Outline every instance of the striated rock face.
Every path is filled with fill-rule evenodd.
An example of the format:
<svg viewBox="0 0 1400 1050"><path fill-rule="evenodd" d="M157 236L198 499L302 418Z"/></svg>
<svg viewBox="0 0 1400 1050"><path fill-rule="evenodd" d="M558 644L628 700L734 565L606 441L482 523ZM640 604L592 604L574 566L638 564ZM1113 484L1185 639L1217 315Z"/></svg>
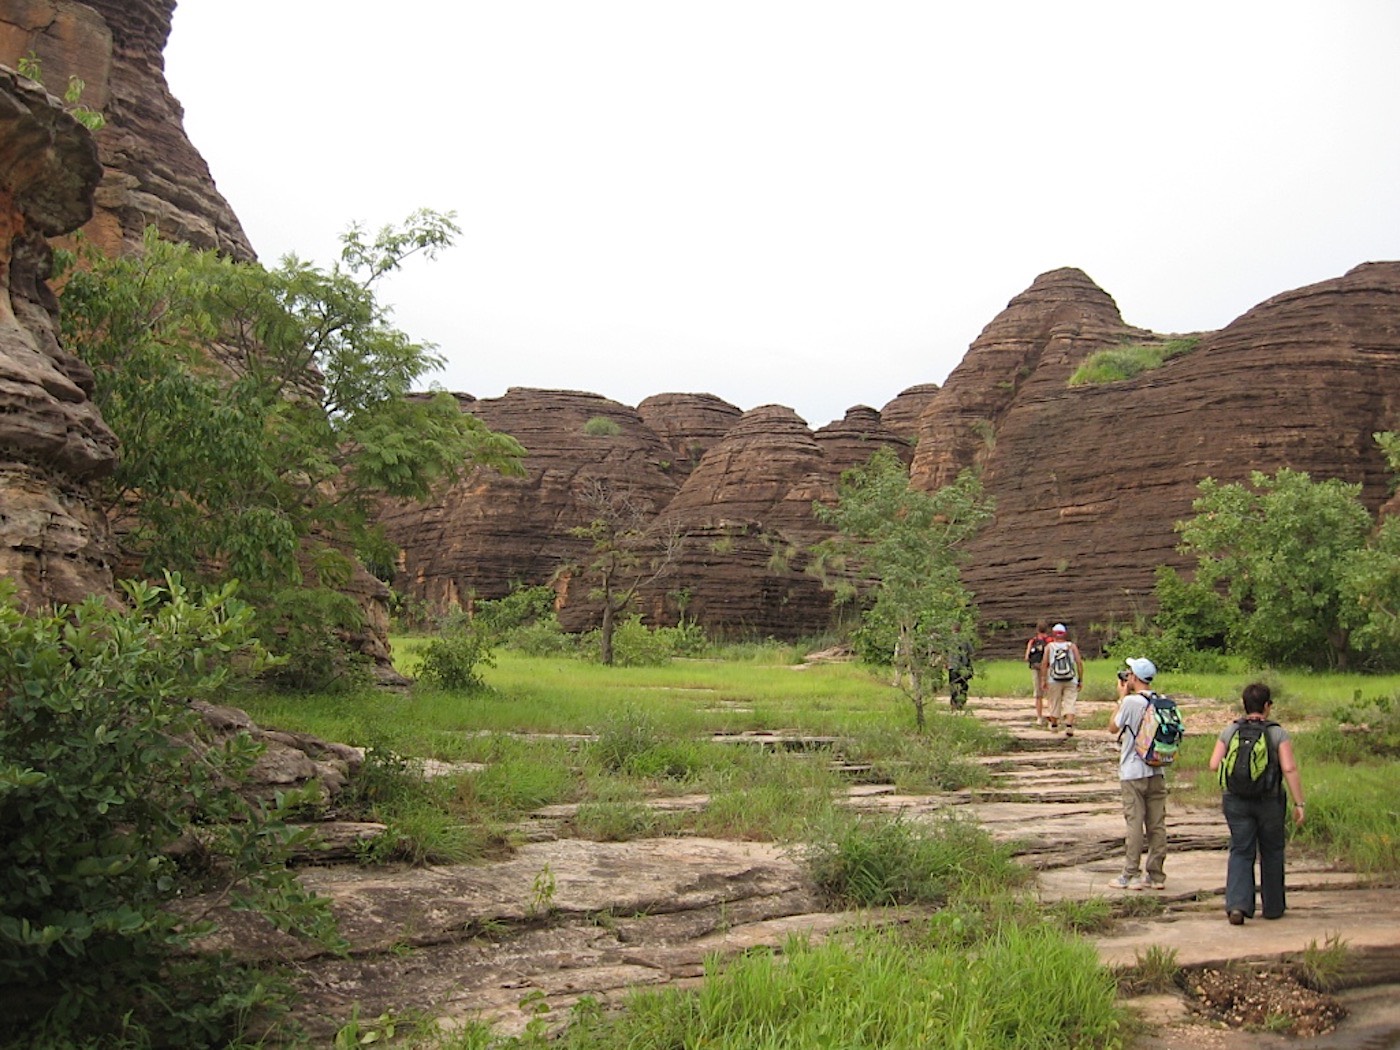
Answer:
<svg viewBox="0 0 1400 1050"><path fill-rule="evenodd" d="M1067 387L1070 372L1094 350L1125 341L1160 341L1163 337L1124 325L1112 300L1078 270L1046 273L984 329L922 416L912 476L925 489L944 483L964 466L982 463L987 491L997 499L996 521L973 543L965 578L977 594L983 619L1014 625L991 642L991 652L1017 651L1027 627L1043 616L1065 621L1092 650L1099 626L1152 611L1153 572L1159 564L1181 564L1172 524L1190 515L1199 479L1245 480L1251 471L1292 468L1363 483L1365 499L1374 510L1385 499L1389 473L1370 435L1400 420L1400 262L1361 265L1345 276L1273 297L1218 332L1204 335L1195 351L1131 379L1092 387Z"/></svg>
<svg viewBox="0 0 1400 1050"><path fill-rule="evenodd" d="M724 436L743 414L737 407L711 394L665 393L646 398L636 407L641 420L669 446L674 454L673 465L681 476L689 475L705 452Z"/></svg>
<svg viewBox="0 0 1400 1050"><path fill-rule="evenodd" d="M650 398L635 410L590 393L513 389L500 399L478 401L459 394L463 406L492 428L514 435L527 448L527 477L513 480L482 471L427 506L399 504L381 517L390 536L403 550L396 589L438 609L506 593L512 583L555 583L563 624L576 629L596 623L587 583L556 571L581 558L587 545L568 530L586 524L592 515L583 497L596 481L650 508L661 535L675 531L684 536L668 573L640 592L639 610L653 622L674 623L682 612L713 629L794 637L826 629L831 619L831 595L804 571L807 545L827 535L812 513L813 500L833 498L839 471L868 458L882 441L907 450L906 441L883 428L875 410L859 407L815 436L790 408L766 405L744 414L710 395L668 394ZM610 420L617 433L589 434L590 419ZM691 471L681 466L689 456L699 456Z"/></svg>
<svg viewBox="0 0 1400 1050"><path fill-rule="evenodd" d="M904 390L880 410L881 421L884 426L912 443L917 438L919 421L925 408L937 393L940 387L936 384L929 383L915 385Z"/></svg>
<svg viewBox="0 0 1400 1050"><path fill-rule="evenodd" d="M104 252L115 255L138 244L146 226L155 224L166 237L202 248L214 248L241 260L255 256L236 217L216 188L206 163L184 134L182 108L170 93L164 77L163 49L170 34L175 0L23 0L0 6L0 64L12 66L31 51L40 59L45 85L61 95L71 73L85 80L82 104L103 113L108 123L96 135L104 171L96 197L96 211L83 232Z"/></svg>
<svg viewBox="0 0 1400 1050"><path fill-rule="evenodd" d="M587 524L591 517L583 501L589 486L600 482L613 491L629 493L659 512L677 491L672 448L644 423L636 410L591 393L512 388L500 399L477 400L459 394L463 407L493 429L514 435L527 448L526 477L509 478L481 470L428 505L399 504L387 509L381 519L391 539L403 549L395 588L435 607L469 604L473 597L495 598L507 593L512 583L540 584L551 580L558 568L583 557L588 541L569 535L569 529Z"/></svg>
<svg viewBox="0 0 1400 1050"><path fill-rule="evenodd" d="M117 442L92 403L92 371L57 344L57 305L46 283L52 257L45 238L73 230L92 214L92 194L101 172L90 135L36 84L0 69L0 576L16 582L24 606L77 602L90 595L112 592L107 523L86 485L114 467Z"/></svg>

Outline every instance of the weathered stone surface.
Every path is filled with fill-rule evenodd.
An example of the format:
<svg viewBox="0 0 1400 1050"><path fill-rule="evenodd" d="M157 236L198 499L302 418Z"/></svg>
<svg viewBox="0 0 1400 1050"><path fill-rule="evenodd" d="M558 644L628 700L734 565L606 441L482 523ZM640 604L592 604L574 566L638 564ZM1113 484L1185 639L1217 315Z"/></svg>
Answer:
<svg viewBox="0 0 1400 1050"><path fill-rule="evenodd" d="M46 284L52 256L44 238L74 229L92 213L92 194L101 171L91 136L36 84L9 71L0 70L0 574L16 582L20 604L28 607L77 602L91 595L111 593L110 534L88 486L115 465L116 441L91 400L92 372L57 343L57 305Z"/></svg>
<svg viewBox="0 0 1400 1050"><path fill-rule="evenodd" d="M459 394L463 407L493 429L514 435L527 449L526 477L510 478L478 470L465 483L453 486L428 505L398 504L387 509L381 518L391 539L403 549L396 588L436 607L468 606L474 597L495 598L506 594L513 582L540 584L551 580L562 566L578 561L587 550L587 541L569 533L592 518L584 501L588 488L597 482L659 511L677 490L672 449L644 423L636 410L591 393L511 388L501 399L477 400ZM586 429L593 418L608 422L617 432L590 434ZM561 593L567 594L568 579L561 581Z"/></svg>
<svg viewBox="0 0 1400 1050"><path fill-rule="evenodd" d="M885 427L912 443L918 437L918 425L923 411L939 390L939 385L932 383L924 383L909 387L900 393L880 410L881 421Z"/></svg>
<svg viewBox="0 0 1400 1050"><path fill-rule="evenodd" d="M645 398L636 408L641 420L670 447L674 454L672 462L679 475L684 477L692 471L706 451L724 436L743 414L739 408L711 394L666 393Z"/></svg>
<svg viewBox="0 0 1400 1050"><path fill-rule="evenodd" d="M856 914L827 910L798 854L775 844L678 837L612 843L548 838L487 864L416 869L335 864L302 870L301 882L330 899L352 951L340 959L277 932L251 914L218 910L224 927L212 942L247 958L293 961L302 1000L295 1015L312 1033L328 1038L358 1004L361 1017L418 1010L448 1026L470 1019L491 1021L503 1035L521 1032L542 998L559 1022L584 994L614 1008L635 988L695 986L709 956L727 958L761 946L778 951L793 934L819 940L859 925L918 921L921 908L873 909ZM1111 736L1089 727L1072 739L1034 729L1028 699L974 697L968 711L1010 733L1012 750L989 761L998 774L993 786L936 796L899 795L887 783L850 789L845 804L924 822L954 812L977 820L1034 872L1033 894L1044 904L1105 898L1117 921L1092 938L1102 960L1112 966L1131 966L1150 948L1170 952L1185 969L1241 963L1275 967L1337 937L1347 945L1350 983L1384 984L1400 977L1400 896L1291 845L1289 853L1289 909L1283 920L1227 926L1222 903L1227 832L1217 808L1181 805L1174 773L1168 811L1167 886L1155 911L1133 906L1141 895L1109 885L1121 867L1123 825ZM1224 725L1234 713L1216 702L1188 699L1194 725ZM376 829L343 825L327 833L347 854ZM1191 1046L1185 1011L1177 1011L1167 1046ZM1093 700L1080 714L1085 725L1101 724L1111 703ZM540 811L539 824L559 827L567 806ZM658 805L704 807L705 796L655 800ZM1380 1020L1391 1037L1400 1020L1393 1009ZM1231 1045L1269 1047L1234 1032ZM1058 780L1063 789L1054 797L1046 789ZM1358 1033L1344 1023L1337 1036Z"/></svg>
<svg viewBox="0 0 1400 1050"><path fill-rule="evenodd" d="M1385 498L1388 472L1370 434L1394 426L1400 411L1400 263L1370 263L1336 279L1273 297L1219 332L1204 334L1197 350L1131 379L1098 386L1067 387L1070 372L1093 351L1125 341L1160 341L1167 338L1124 325L1112 300L1076 269L1043 275L985 329L923 414L912 472L914 483L928 489L946 482L962 467L981 463L987 492L997 500L996 520L972 543L964 578L976 593L983 618L1014 625L989 641L988 653L1018 653L1028 626L1042 615L1064 621L1092 652L1093 626L1152 612L1153 571L1161 564L1182 564L1172 523L1188 516L1201 477L1243 481L1253 469L1271 472L1284 466L1362 483L1364 500L1374 509Z"/></svg>
<svg viewBox="0 0 1400 1050"><path fill-rule="evenodd" d="M894 449L907 464L912 458L913 444L900 433L884 424L882 413L866 406L857 406L848 410L842 420L834 422L816 431L814 436L826 459L827 469L838 478L843 471L866 464L879 447L888 446Z"/></svg>
<svg viewBox="0 0 1400 1050"><path fill-rule="evenodd" d="M83 231L103 251L114 255L138 245L146 225L156 225L166 237L204 248L215 248L238 259L252 259L254 254L236 217L216 188L206 163L183 132L183 110L166 85L162 52L170 33L175 0L25 0L0 7L0 64L13 66L31 51L40 59L45 84L60 95L71 74L85 80L82 104L103 113L107 123L96 135L104 171L97 193L97 210Z"/></svg>

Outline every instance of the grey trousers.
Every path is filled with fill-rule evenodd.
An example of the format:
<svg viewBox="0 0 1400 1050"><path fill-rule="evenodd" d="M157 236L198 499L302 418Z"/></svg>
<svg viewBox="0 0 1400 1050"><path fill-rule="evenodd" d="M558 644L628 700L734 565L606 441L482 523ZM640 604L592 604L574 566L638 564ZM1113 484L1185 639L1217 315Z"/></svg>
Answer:
<svg viewBox="0 0 1400 1050"><path fill-rule="evenodd" d="M1163 881L1167 837L1165 820L1167 791L1164 775L1158 774L1146 778L1121 781L1121 791L1126 828L1124 873L1130 877L1138 874L1145 840L1147 850L1146 875L1154 881Z"/></svg>

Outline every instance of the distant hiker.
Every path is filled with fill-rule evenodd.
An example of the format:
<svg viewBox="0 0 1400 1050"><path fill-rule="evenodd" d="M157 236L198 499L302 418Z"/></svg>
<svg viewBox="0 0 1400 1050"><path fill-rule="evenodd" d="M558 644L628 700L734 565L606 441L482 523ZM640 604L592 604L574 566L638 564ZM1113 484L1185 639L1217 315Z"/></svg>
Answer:
<svg viewBox="0 0 1400 1050"><path fill-rule="evenodd" d="M1272 704L1270 688L1261 682L1245 686L1241 697L1245 714L1220 733L1209 761L1209 770L1218 771L1222 790L1222 808L1229 828L1230 842L1224 903L1230 925L1241 925L1255 914L1256 888L1265 919L1278 919L1285 913L1285 829L1288 794L1293 798L1293 819L1298 826L1304 822L1305 810L1301 780L1289 733L1271 718ZM1256 885L1255 874L1256 857L1260 876Z"/></svg>
<svg viewBox="0 0 1400 1050"><path fill-rule="evenodd" d="M1045 689L1041 671L1045 649L1051 639L1048 621L1043 619L1037 622L1035 635L1027 641L1025 659L1031 673L1036 713L1036 724L1038 728L1044 725L1044 707Z"/></svg>
<svg viewBox="0 0 1400 1050"><path fill-rule="evenodd" d="M1166 850L1166 783L1162 767L1151 767L1139 753L1136 738L1151 705L1148 695L1156 672L1155 665L1149 659L1138 657L1125 660L1126 670L1118 672L1119 706L1111 720L1110 731L1116 733L1120 742L1120 785L1125 825L1125 862L1122 872L1111 885L1124 889L1162 889L1165 885L1164 865ZM1147 852L1145 873L1139 873L1145 839Z"/></svg>
<svg viewBox="0 0 1400 1050"><path fill-rule="evenodd" d="M968 684L974 675L973 664L973 645L971 639L962 634L961 624L955 622L951 628L952 635L946 656L950 690L950 705L952 710L959 711L966 705L968 694Z"/></svg>
<svg viewBox="0 0 1400 1050"><path fill-rule="evenodd" d="M1040 671L1040 679L1045 700L1049 705L1049 729L1058 730L1061 719L1064 720L1066 736L1074 736L1073 725L1079 692L1083 678L1083 660L1077 645L1068 638L1067 629L1062 623L1056 623L1051 631L1051 639L1046 645Z"/></svg>

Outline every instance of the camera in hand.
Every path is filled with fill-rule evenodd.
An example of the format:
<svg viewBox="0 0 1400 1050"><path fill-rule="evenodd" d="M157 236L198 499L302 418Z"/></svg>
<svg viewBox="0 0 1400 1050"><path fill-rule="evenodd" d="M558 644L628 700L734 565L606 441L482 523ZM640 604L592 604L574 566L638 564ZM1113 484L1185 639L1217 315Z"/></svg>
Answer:
<svg viewBox="0 0 1400 1050"><path fill-rule="evenodd" d="M1129 676L1128 672L1123 670L1117 671L1117 677L1120 682L1126 682Z"/></svg>

